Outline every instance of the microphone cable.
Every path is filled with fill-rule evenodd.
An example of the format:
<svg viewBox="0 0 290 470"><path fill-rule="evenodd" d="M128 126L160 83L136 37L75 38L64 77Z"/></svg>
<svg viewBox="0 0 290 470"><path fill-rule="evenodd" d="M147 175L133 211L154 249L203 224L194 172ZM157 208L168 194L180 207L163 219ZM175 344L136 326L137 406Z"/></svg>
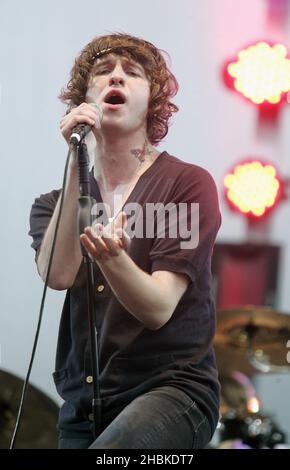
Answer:
<svg viewBox="0 0 290 470"><path fill-rule="evenodd" d="M60 203L59 213L57 219L51 250L49 258L48 267L44 285L37 325L33 346L27 374L23 385L19 408L13 434L10 445L10 449L14 449L15 444L19 427L23 413L23 409L32 368L37 347L42 320L45 301L51 267L55 248L59 225L60 223L63 207L67 177L68 167L73 147L74 146L70 145L66 160L62 186L62 191Z"/></svg>

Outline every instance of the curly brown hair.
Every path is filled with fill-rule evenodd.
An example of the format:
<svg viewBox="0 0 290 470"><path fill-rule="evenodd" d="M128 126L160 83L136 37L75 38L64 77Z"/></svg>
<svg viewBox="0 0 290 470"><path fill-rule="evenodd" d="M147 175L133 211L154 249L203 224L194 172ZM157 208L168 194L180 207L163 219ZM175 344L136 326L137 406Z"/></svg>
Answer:
<svg viewBox="0 0 290 470"><path fill-rule="evenodd" d="M107 53L112 52L124 56L137 62L142 65L150 82L150 95L147 118L147 133L149 142L153 145L158 145L160 142L168 133L169 121L173 113L178 112L178 107L169 100L175 96L178 90L178 83L175 77L169 69L163 54L168 55L164 50L158 49L151 43L143 39L122 33L108 34L110 35L98 36L85 46L77 58L71 72L71 77L67 85L66 89L62 89L59 98L68 105L69 109L80 104L85 101L86 93L93 66L97 58Z"/></svg>

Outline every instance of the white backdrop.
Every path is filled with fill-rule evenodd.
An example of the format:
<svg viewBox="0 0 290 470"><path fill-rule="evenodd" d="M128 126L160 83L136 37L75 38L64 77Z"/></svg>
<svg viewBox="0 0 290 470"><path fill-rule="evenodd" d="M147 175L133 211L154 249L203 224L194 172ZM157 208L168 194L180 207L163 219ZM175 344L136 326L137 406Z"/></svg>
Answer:
<svg viewBox="0 0 290 470"><path fill-rule="evenodd" d="M1 368L23 377L27 367L37 320L43 284L37 274L30 239L27 234L30 208L35 197L54 188L60 188L67 149L59 130L59 124L64 108L57 98L61 87L66 84L75 54L96 35L119 31L143 37L170 53L173 70L180 84L180 91L175 99L180 108L166 139L160 147L187 161L199 164L210 170L220 189L224 173L240 158L250 155L261 156L277 164L284 177L290 174L290 145L289 132L290 106L283 108L279 127L274 135L259 137L257 133L257 114L255 109L224 88L220 76L221 65L226 58L235 54L239 48L253 40L264 38L289 42L289 26L281 31L269 28L266 22L266 2L262 0L204 0L200 2L189 0L147 0L143 3L130 0L103 2L92 0L63 0L27 1L2 0L0 6L0 95L1 169L2 180L0 185L2 205L1 220L1 315L0 322ZM64 293L49 290L48 294L39 346L31 381L47 394L58 401L51 376L53 369L58 325ZM280 206L272 219L271 241L283 245L283 262L280 274L279 308L290 312L290 290L288 286L290 275L290 206L289 201ZM290 434L289 377L268 376L257 379L258 387L266 409L274 413ZM229 212L221 197L223 222L218 241L242 241L246 233L246 225L240 217Z"/></svg>

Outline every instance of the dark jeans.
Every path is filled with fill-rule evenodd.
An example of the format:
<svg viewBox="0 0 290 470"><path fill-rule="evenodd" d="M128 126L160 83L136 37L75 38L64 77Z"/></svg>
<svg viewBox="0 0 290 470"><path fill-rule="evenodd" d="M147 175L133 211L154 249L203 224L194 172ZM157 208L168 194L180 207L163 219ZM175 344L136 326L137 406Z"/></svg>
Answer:
<svg viewBox="0 0 290 470"><path fill-rule="evenodd" d="M201 449L211 440L211 429L207 418L192 399L184 392L174 387L165 386L153 389L149 392L138 397L122 410L94 441L91 433L87 432L72 435L65 431L60 431L59 448L66 449L88 448L93 449Z"/></svg>

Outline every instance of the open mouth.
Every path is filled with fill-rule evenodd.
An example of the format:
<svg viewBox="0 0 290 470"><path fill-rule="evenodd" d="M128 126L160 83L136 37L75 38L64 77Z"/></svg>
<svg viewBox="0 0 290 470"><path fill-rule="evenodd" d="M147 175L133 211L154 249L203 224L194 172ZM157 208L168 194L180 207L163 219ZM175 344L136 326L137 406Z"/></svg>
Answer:
<svg viewBox="0 0 290 470"><path fill-rule="evenodd" d="M108 93L108 94L105 98L105 103L110 105L113 106L118 106L124 104L126 100L122 93L115 91L112 90L112 91Z"/></svg>
<svg viewBox="0 0 290 470"><path fill-rule="evenodd" d="M109 104L115 105L120 104L124 104L125 101L124 101L122 97L114 95L110 97L104 101Z"/></svg>

